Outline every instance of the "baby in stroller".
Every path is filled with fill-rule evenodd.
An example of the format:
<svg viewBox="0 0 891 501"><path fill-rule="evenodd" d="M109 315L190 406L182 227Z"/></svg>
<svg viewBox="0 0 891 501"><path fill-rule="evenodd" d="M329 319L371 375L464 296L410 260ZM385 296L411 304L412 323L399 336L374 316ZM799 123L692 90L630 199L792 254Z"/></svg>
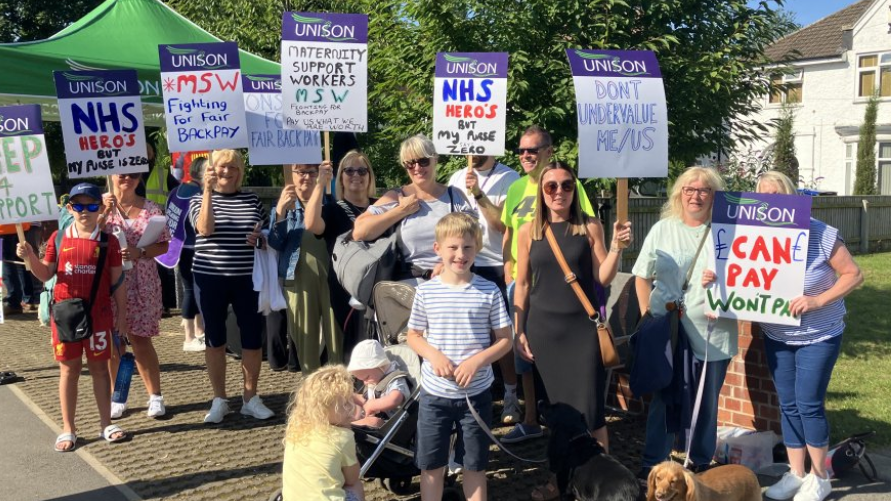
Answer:
<svg viewBox="0 0 891 501"><path fill-rule="evenodd" d="M411 395L411 390L408 383L408 374L399 370L397 362L390 360L381 344L375 340L364 340L357 344L352 352L348 370L352 376L364 384L362 395L356 395L365 412L365 417L352 423L355 425L380 428Z"/></svg>

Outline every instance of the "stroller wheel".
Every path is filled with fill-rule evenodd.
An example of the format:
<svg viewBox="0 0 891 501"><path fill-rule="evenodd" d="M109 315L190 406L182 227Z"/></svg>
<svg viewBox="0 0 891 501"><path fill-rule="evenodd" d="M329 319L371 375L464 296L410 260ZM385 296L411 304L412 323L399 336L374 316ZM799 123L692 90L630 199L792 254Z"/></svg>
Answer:
<svg viewBox="0 0 891 501"><path fill-rule="evenodd" d="M280 488L279 490L274 493L269 499L269 501L282 501L282 492Z"/></svg>
<svg viewBox="0 0 891 501"><path fill-rule="evenodd" d="M397 477L387 478L383 480L385 488L391 492L398 495L405 495L411 493L412 476L404 476L402 477Z"/></svg>

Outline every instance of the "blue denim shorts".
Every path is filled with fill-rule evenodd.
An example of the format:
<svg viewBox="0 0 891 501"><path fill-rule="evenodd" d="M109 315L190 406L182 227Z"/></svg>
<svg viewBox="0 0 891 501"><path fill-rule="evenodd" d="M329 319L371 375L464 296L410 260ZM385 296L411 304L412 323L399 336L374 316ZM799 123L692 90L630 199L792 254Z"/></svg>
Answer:
<svg viewBox="0 0 891 501"><path fill-rule="evenodd" d="M464 398L453 399L434 396L421 389L417 431L417 447L415 461L419 469L428 471L442 468L448 464L451 432L455 429L459 430L455 450L455 461L469 471L481 472L486 470L488 460L490 440L472 415ZM488 425L492 422L492 399L490 391L487 390L480 394L469 398L471 402L483 421Z"/></svg>
<svg viewBox="0 0 891 501"><path fill-rule="evenodd" d="M513 350L515 367L515 371L518 376L533 371L533 363L530 362L521 357L516 348L514 346ZM514 297L515 281L507 285L506 291L509 315L512 321L514 320L514 303L513 301Z"/></svg>

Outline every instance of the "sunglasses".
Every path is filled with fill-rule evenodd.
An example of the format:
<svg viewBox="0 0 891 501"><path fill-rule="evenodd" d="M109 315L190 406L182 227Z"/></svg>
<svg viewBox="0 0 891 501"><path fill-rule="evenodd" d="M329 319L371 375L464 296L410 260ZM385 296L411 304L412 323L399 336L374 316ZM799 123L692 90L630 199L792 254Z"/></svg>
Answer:
<svg viewBox="0 0 891 501"><path fill-rule="evenodd" d="M548 145L542 146L532 148L517 148L513 151L519 155L529 154L532 155L538 155L542 149L546 148L549 146Z"/></svg>
<svg viewBox="0 0 891 501"><path fill-rule="evenodd" d="M358 168L344 168L343 173L350 177L357 176L363 177L368 175L369 171L367 168L362 167Z"/></svg>
<svg viewBox="0 0 891 501"><path fill-rule="evenodd" d="M99 211L101 205L97 203L88 204L74 203L70 203L69 205L74 211L79 213L84 211L86 209L87 212L94 213Z"/></svg>
<svg viewBox="0 0 891 501"><path fill-rule="evenodd" d="M548 182L543 185L543 190L547 195L552 196L558 192L558 188L563 192L569 194L573 193L575 189L575 182L571 180L565 180L564 182L558 183L554 181Z"/></svg>
<svg viewBox="0 0 891 501"><path fill-rule="evenodd" d="M416 165L425 168L430 166L431 160L432 159L424 157L425 158L414 159L403 162L404 168L410 170Z"/></svg>
<svg viewBox="0 0 891 501"><path fill-rule="evenodd" d="M121 179L128 179L126 178L133 179L139 179L141 175L140 173L131 173L127 174L117 174L118 178Z"/></svg>

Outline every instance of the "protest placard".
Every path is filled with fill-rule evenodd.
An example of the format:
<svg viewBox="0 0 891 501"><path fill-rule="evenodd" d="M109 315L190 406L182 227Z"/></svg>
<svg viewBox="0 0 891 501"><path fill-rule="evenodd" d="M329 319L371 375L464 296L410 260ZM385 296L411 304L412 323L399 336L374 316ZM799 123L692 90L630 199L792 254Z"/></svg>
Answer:
<svg viewBox="0 0 891 501"><path fill-rule="evenodd" d="M238 50L235 41L197 44L159 45L162 83L169 150L173 152L248 147L248 142Z"/></svg>
<svg viewBox="0 0 891 501"><path fill-rule="evenodd" d="M146 148L142 107L136 70L111 70L77 71L54 71L54 77L57 94L69 178L80 178L116 174L146 172L149 168Z"/></svg>
<svg viewBox="0 0 891 501"><path fill-rule="evenodd" d="M667 112L661 73L654 53L650 51L629 51L568 49L567 52L573 76L577 106L579 157L579 178L602 178L667 177L668 147Z"/></svg>
<svg viewBox="0 0 891 501"><path fill-rule="evenodd" d="M57 219L58 211L43 129L39 105L21 105L17 106L0 107L0 224L19 224L27 222Z"/></svg>
<svg viewBox="0 0 891 501"><path fill-rule="evenodd" d="M452 155L486 155L499 156L504 154L506 114L508 53L438 53L435 67L433 121L433 140L437 153Z"/></svg>
<svg viewBox="0 0 891 501"><path fill-rule="evenodd" d="M322 159L320 134L317 130L295 129L283 128L281 81L281 75L243 75L244 100L247 117L247 126L250 137L249 153L251 165L276 165L300 163L309 164L319 164Z"/></svg>
<svg viewBox="0 0 891 501"><path fill-rule="evenodd" d="M789 302L803 293L810 225L811 197L792 195L762 194L742 192L717 192L712 213L713 267L717 276L716 283L707 290L706 313L713 312L724 318L789 325L800 325L800 319L792 316L789 309Z"/></svg>
<svg viewBox="0 0 891 501"><path fill-rule="evenodd" d="M367 51L368 15L352 14L284 12L282 26L282 83L284 128L324 131L363 132L367 130Z"/></svg>

